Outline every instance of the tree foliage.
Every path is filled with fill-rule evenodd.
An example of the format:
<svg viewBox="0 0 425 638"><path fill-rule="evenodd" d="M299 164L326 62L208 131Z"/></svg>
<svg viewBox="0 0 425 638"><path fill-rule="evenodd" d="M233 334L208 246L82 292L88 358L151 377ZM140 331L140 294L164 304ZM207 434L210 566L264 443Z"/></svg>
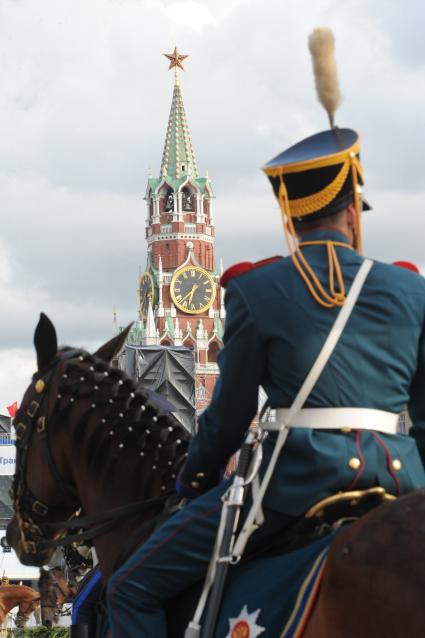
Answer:
<svg viewBox="0 0 425 638"><path fill-rule="evenodd" d="M64 627L59 627L49 628L41 626L36 627L16 629L9 630L7 634L7 638L69 638L70 634L69 629Z"/></svg>

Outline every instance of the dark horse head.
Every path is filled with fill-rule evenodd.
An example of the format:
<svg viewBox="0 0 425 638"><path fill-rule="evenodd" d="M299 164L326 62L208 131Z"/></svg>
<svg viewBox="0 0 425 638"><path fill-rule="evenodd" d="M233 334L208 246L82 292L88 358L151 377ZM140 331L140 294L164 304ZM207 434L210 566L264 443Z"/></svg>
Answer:
<svg viewBox="0 0 425 638"><path fill-rule="evenodd" d="M47 564L56 546L75 540L94 539L104 578L112 571L121 552L133 549L148 536L161 513L167 498L173 494L176 473L183 462L188 437L179 424L167 415L161 414L145 393L136 389L135 383L120 370L110 366L109 362L123 347L129 328L108 342L92 355L85 351L66 347L58 349L55 328L49 319L42 314L34 335L38 367L14 420L17 439L16 471L12 488L14 516L7 529L7 540L24 564L41 566ZM65 541L66 532L71 532Z"/></svg>

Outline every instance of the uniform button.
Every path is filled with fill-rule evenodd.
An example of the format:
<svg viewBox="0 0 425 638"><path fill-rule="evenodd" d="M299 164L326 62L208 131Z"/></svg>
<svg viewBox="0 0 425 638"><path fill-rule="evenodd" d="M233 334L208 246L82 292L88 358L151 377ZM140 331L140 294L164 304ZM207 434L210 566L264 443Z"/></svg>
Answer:
<svg viewBox="0 0 425 638"><path fill-rule="evenodd" d="M203 472L198 472L196 475L197 478L203 478L205 477L205 473Z"/></svg>
<svg viewBox="0 0 425 638"><path fill-rule="evenodd" d="M200 486L199 482L197 481L193 481L192 480L191 485L194 489L198 489Z"/></svg>
<svg viewBox="0 0 425 638"><path fill-rule="evenodd" d="M342 433L350 433L352 432L352 428L348 427L342 427L341 430Z"/></svg>
<svg viewBox="0 0 425 638"><path fill-rule="evenodd" d="M349 461L348 464L350 468L354 470L358 470L359 469L361 464L361 460L360 459L356 457L352 457Z"/></svg>
<svg viewBox="0 0 425 638"><path fill-rule="evenodd" d="M392 466L395 471L400 471L402 468L402 462L398 459L394 459L392 462Z"/></svg>

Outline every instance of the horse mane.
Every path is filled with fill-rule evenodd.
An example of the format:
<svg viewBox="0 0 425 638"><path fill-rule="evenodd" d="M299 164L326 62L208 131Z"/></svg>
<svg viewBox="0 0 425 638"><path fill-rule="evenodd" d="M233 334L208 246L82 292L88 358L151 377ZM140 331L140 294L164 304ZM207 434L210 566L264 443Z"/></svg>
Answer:
<svg viewBox="0 0 425 638"><path fill-rule="evenodd" d="M57 575L57 576L61 577L67 582L66 576L62 569L58 565L50 568L40 568L39 572L39 576L37 584L38 589L40 590L46 582L51 582L52 580L53 574Z"/></svg>
<svg viewBox="0 0 425 638"><path fill-rule="evenodd" d="M189 435L179 423L166 414L162 414L145 393L122 371L83 350L76 351L64 346L58 353L66 360L65 366L59 366L61 373L55 405L52 416L59 427L69 421L70 412L77 401L82 407L78 420L72 424L72 440L79 448L88 466L100 479L113 476L123 461L130 462L130 455L144 462L139 465L152 464L148 469L160 477L162 490L167 492L174 488L176 474L183 463L189 439Z"/></svg>

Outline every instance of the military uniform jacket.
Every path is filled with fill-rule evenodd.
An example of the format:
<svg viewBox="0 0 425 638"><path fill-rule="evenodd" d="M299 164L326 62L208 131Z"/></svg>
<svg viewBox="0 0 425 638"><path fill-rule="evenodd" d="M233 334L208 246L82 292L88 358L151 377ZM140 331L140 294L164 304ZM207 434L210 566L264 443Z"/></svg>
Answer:
<svg viewBox="0 0 425 638"><path fill-rule="evenodd" d="M292 515L299 515L315 502L340 490L359 489L381 485L394 495L425 486L424 460L425 456L425 279L415 273L387 264L375 262L341 338L304 407L364 407L400 413L407 405L413 424L410 434L389 435L367 430L350 432L294 428L290 432L264 500L266 507ZM182 479L187 485L196 480L202 492L212 485L232 454L239 448L257 409L259 386L264 387L272 407L289 407L313 364L335 320L338 309L324 309L314 300L288 256L246 272L230 280L226 292L226 322L223 348L218 357L220 373L210 405L199 419L199 429L191 444ZM348 247L337 247L337 252L348 291L363 259ZM323 283L328 280L328 264L325 246L305 246L302 251ZM333 230L315 230L304 239L346 241L343 236ZM270 457L276 434L271 434L265 442L262 472Z"/></svg>

